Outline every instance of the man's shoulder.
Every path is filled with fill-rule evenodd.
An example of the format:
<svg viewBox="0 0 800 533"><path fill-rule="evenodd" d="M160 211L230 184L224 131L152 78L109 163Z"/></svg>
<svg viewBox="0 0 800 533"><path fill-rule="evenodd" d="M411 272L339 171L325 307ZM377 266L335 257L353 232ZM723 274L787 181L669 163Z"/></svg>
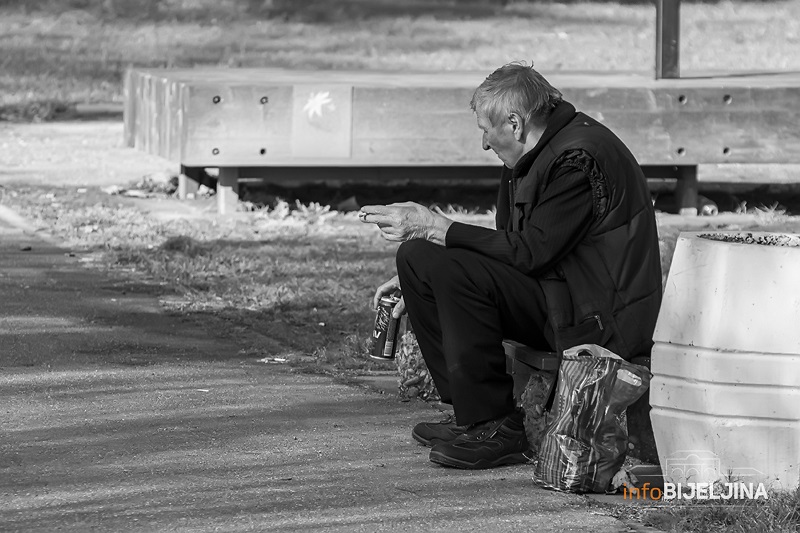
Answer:
<svg viewBox="0 0 800 533"><path fill-rule="evenodd" d="M609 128L599 121L582 112L578 112L570 122L552 139L551 146L554 151L559 154L572 147L578 147L583 148L590 152L609 144L614 144L623 142Z"/></svg>

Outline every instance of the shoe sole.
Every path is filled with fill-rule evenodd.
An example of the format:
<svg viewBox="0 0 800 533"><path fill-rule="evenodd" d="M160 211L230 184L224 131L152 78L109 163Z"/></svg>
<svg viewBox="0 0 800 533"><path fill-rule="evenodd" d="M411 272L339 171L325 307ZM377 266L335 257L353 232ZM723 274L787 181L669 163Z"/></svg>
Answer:
<svg viewBox="0 0 800 533"><path fill-rule="evenodd" d="M531 461L533 457L533 452L529 451L511 454L494 459L495 460L480 459L474 462L469 462L456 459L449 457L438 451L431 451L430 456L430 461L444 466L463 469L485 469L508 465L526 463Z"/></svg>

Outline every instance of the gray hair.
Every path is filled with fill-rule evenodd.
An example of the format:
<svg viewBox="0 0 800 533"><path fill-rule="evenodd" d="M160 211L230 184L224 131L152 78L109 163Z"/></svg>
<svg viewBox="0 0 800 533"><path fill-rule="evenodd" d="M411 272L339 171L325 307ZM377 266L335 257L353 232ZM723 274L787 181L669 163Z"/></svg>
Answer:
<svg viewBox="0 0 800 533"><path fill-rule="evenodd" d="M542 124L553 110L562 100L562 93L556 89L538 72L523 62L513 62L500 67L487 77L475 91L469 104L474 113L479 111L488 117L494 127L507 118L510 113L517 113L527 122L534 121Z"/></svg>

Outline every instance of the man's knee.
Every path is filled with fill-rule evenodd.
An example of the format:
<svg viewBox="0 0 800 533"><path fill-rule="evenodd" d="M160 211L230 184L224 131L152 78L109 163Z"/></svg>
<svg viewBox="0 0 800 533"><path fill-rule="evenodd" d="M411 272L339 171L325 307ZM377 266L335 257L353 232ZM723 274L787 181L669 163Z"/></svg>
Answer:
<svg viewBox="0 0 800 533"><path fill-rule="evenodd" d="M439 262L439 268L435 269L434 280L439 287L459 287L465 284L480 284L480 256L475 252L463 249L448 249L446 253L442 256Z"/></svg>
<svg viewBox="0 0 800 533"><path fill-rule="evenodd" d="M443 248L439 245L435 244L423 239L413 239L402 243L396 253L396 261L398 272L408 267L416 269L420 264L429 265L431 261L435 259L438 249Z"/></svg>
<svg viewBox="0 0 800 533"><path fill-rule="evenodd" d="M462 249L448 249L443 246L421 239L415 239L401 243L396 255L397 271L401 278L409 279L413 278L424 280L440 290L449 287L459 288L465 285L480 285L483 280L481 278L480 257L474 252Z"/></svg>

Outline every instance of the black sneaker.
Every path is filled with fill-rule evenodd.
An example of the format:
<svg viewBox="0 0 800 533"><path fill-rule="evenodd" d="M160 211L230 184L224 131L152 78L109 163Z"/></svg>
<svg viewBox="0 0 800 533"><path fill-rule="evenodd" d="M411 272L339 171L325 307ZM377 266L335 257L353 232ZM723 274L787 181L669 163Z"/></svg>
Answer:
<svg viewBox="0 0 800 533"><path fill-rule="evenodd" d="M494 420L474 425L458 437L450 441L435 445L430 452L430 461L446 466L467 469L485 469L504 465L526 463L532 459L533 454L525 432L524 423L524 412L519 409L507 415Z"/></svg>
<svg viewBox="0 0 800 533"><path fill-rule="evenodd" d="M431 423L420 423L415 426L412 431L412 437L420 443L426 446L431 447L438 444L452 441L467 430L469 426L460 426L456 424L455 418L451 413L443 421Z"/></svg>

